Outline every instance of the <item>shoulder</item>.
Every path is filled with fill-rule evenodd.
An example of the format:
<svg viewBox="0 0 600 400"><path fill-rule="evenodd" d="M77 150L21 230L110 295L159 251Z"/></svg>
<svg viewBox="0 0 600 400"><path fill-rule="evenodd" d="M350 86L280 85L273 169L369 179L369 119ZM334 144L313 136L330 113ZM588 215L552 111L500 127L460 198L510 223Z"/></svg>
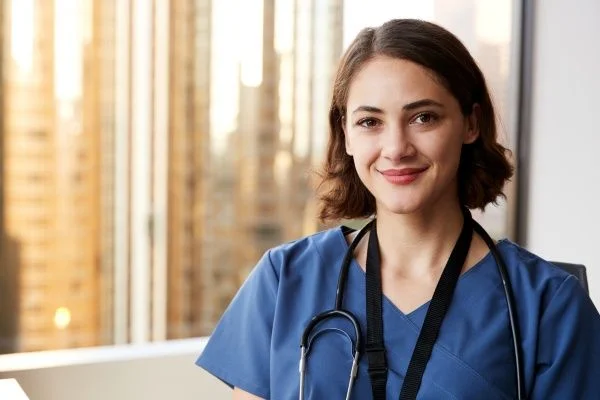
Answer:
<svg viewBox="0 0 600 400"><path fill-rule="evenodd" d="M576 277L563 270L542 257L511 241L504 239L497 244L506 265L515 297L527 301L538 303L542 311L558 293L566 293L570 296L579 297L588 297Z"/></svg>
<svg viewBox="0 0 600 400"><path fill-rule="evenodd" d="M335 259L343 257L343 250L346 244L341 227L330 228L277 246L270 249L267 253L268 258L278 277L283 273L297 273L308 268L332 262Z"/></svg>
<svg viewBox="0 0 600 400"><path fill-rule="evenodd" d="M505 238L498 243L498 247L505 260L507 267L513 273L518 275L532 283L536 282L551 281L562 281L570 275L541 256L536 254L521 246Z"/></svg>
<svg viewBox="0 0 600 400"><path fill-rule="evenodd" d="M269 293L272 301L278 298L282 286L296 285L299 281L315 281L331 274L339 264L336 260L341 260L344 254L345 239L341 227L322 231L267 249L259 260L249 272L242 285L238 291L236 297L247 296L259 291Z"/></svg>

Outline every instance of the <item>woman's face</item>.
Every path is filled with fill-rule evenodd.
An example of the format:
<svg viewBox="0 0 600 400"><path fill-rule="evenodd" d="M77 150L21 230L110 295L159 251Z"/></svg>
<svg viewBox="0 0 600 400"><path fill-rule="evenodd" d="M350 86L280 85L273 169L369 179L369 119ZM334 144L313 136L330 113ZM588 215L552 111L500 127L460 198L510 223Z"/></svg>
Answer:
<svg viewBox="0 0 600 400"><path fill-rule="evenodd" d="M457 101L448 90L433 78L433 73L412 62L383 56L379 56L367 62L355 76L350 85L344 127L347 154L352 155L359 178L377 200L377 213L386 212L405 214L426 210L435 205L441 206L458 201L457 175L462 145L475 141L479 135L475 113L468 117L463 116Z"/></svg>

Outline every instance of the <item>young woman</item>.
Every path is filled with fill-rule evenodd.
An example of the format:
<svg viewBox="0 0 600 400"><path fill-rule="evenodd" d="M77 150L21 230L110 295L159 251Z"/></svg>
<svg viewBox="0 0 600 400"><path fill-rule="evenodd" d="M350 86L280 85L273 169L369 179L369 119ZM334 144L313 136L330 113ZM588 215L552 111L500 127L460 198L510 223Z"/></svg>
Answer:
<svg viewBox="0 0 600 400"><path fill-rule="evenodd" d="M416 20L392 20L377 28L363 30L346 51L336 76L330 114L330 141L324 169L321 198L323 219L368 218L372 220L360 234L340 226L269 250L259 262L225 312L197 363L234 388L234 399L367 399L371 398L468 399L597 399L600 394L600 316L577 279L506 239L495 243L472 221L469 209L482 208L496 201L512 171L505 149L498 143L494 112L484 77L469 53L455 36L435 24ZM314 316L333 309L326 318L313 320Z"/></svg>

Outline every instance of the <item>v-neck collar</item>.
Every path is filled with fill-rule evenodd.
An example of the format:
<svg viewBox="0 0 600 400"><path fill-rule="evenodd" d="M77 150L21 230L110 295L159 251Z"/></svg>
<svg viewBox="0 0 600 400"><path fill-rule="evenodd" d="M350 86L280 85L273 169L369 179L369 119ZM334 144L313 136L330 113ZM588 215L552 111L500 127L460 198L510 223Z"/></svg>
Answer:
<svg viewBox="0 0 600 400"><path fill-rule="evenodd" d="M427 301L408 313L401 311L385 294L383 295L384 309L389 308L393 310L401 316L410 320L419 330L422 323L431 300ZM489 250L485 256L465 272L461 274L457 283L457 293L460 287L469 287L469 281L476 279L478 275L486 273L486 265L494 264L493 260L489 262L493 255ZM341 239L342 254L345 254L349 247L345 236L353 230L345 226L341 226L336 229L338 238ZM352 257L351 262L351 272L359 274L361 282L364 284L366 277L365 272L356 259ZM506 239L499 240L497 245L502 246ZM364 292L364 287L361 291Z"/></svg>

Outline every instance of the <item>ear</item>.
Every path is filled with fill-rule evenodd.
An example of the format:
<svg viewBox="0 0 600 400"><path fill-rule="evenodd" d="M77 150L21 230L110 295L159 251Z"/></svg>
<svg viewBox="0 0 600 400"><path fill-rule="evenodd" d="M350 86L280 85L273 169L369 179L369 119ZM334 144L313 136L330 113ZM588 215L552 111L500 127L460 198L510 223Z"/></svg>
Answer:
<svg viewBox="0 0 600 400"><path fill-rule="evenodd" d="M346 152L349 156L353 156L353 153L351 144L348 138L347 130L346 125L347 119L343 116L342 115L341 122L341 127L344 135Z"/></svg>
<svg viewBox="0 0 600 400"><path fill-rule="evenodd" d="M472 108L471 114L466 117L466 128L463 139L463 144L470 144L476 141L480 134L479 129L479 123L481 116L481 108L479 104L475 103Z"/></svg>

